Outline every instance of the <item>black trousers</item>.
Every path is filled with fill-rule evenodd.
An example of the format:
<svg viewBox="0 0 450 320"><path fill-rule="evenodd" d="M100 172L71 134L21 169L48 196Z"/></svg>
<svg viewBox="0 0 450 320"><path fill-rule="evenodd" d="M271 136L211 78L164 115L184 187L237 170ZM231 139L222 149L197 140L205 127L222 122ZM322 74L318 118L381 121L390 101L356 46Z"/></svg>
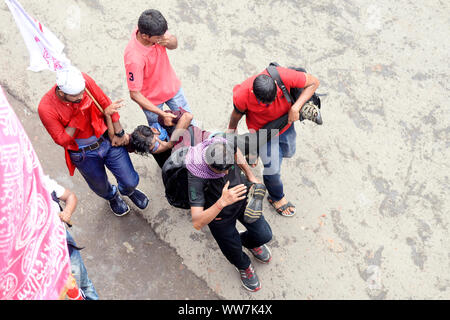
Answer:
<svg viewBox="0 0 450 320"><path fill-rule="evenodd" d="M249 224L244 221L244 209L238 217L238 220L244 225L247 230L240 234L236 228L236 219L232 219L227 221L220 221L213 220L208 226L220 249L229 262L239 269L247 269L251 262L247 254L243 251L243 247L251 249L261 246L269 242L272 238L272 232L269 225L263 216L255 222Z"/></svg>

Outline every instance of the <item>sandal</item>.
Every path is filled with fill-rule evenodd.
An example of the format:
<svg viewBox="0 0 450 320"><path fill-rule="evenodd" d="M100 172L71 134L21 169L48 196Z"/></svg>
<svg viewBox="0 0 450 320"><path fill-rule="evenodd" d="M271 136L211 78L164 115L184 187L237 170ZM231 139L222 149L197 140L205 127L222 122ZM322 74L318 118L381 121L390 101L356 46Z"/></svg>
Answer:
<svg viewBox="0 0 450 320"><path fill-rule="evenodd" d="M279 214L286 217L291 217L295 215L295 206L290 202L289 201L285 204L277 208L274 203L276 202L274 201L268 196L267 198L269 202L276 211ZM294 211L289 214L283 213L289 208L294 208Z"/></svg>

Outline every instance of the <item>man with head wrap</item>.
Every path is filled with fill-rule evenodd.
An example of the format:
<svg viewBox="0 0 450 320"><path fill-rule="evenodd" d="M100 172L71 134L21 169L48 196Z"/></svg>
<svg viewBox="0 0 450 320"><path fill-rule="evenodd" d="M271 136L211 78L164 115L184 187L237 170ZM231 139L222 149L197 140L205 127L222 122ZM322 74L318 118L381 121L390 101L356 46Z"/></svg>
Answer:
<svg viewBox="0 0 450 320"><path fill-rule="evenodd" d="M120 194L128 196L136 206L143 210L147 207L149 201L145 194L136 189L139 181L139 177L132 164L128 153L123 146L128 143L129 138L121 126L117 111L121 106L121 100L113 102L109 99L91 77L72 66L57 73L56 85L51 88L42 98L38 108L38 113L43 124L55 142L65 148L65 156L70 175L74 174L75 168L77 168L92 190L101 197L108 200L113 213L117 216L122 216L128 213L130 209L122 198ZM109 135L103 114L105 109L114 111L111 117L113 124L114 133ZM111 171L117 180L118 186L110 184L106 173L105 166ZM104 110L101 112L96 104Z"/></svg>
<svg viewBox="0 0 450 320"><path fill-rule="evenodd" d="M262 263L269 263L271 259L271 253L266 244L271 240L272 236L271 228L262 215L255 221L249 223L244 219L247 195L247 185L258 182L245 160L237 158L237 154L229 142L221 137L210 138L190 148L186 156L186 165L188 181L188 190L193 226L198 230L207 225L227 260L235 266L239 273L242 285L248 290L253 292L260 289L261 285L248 256L243 252L242 247L246 247L252 254L256 260ZM239 233L235 226L238 219L247 230Z"/></svg>

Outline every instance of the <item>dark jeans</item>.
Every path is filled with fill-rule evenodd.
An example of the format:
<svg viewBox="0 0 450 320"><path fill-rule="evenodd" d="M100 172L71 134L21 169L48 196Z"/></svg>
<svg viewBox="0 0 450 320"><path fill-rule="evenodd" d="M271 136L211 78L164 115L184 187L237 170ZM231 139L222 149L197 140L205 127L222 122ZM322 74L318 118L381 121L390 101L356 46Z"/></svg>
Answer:
<svg viewBox="0 0 450 320"><path fill-rule="evenodd" d="M290 158L295 154L296 148L296 131L293 123L290 128L278 137L274 138L261 148L260 156L264 166L263 177L264 183L272 200L277 201L281 200L284 196L283 184L281 180L281 167L283 158Z"/></svg>
<svg viewBox="0 0 450 320"><path fill-rule="evenodd" d="M248 224L243 219L244 211L237 219L243 224L247 230L244 233L240 234L236 228L236 220L231 220L224 223L213 220L208 226L219 247L229 262L239 269L244 269L248 268L251 262L247 254L243 252L242 247L253 249L269 242L272 238L272 232L270 227L262 215L258 221Z"/></svg>
<svg viewBox="0 0 450 320"><path fill-rule="evenodd" d="M77 153L69 152L72 161L86 181L91 189L99 196L107 200L111 200L115 194L116 189L109 183L105 167L107 167L117 179L119 191L126 196L132 194L139 182L139 176L132 165L130 157L127 151L124 147L113 147L108 139L102 142L98 149L90 151Z"/></svg>

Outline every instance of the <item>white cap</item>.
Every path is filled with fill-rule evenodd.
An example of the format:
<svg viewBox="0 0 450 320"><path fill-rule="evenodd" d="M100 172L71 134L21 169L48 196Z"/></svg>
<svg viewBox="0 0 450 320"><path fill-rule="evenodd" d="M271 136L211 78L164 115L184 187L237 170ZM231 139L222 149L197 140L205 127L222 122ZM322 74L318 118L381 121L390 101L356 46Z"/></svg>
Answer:
<svg viewBox="0 0 450 320"><path fill-rule="evenodd" d="M69 66L57 72L56 77L56 83L60 90L67 94L71 95L75 95L81 93L85 88L85 80L83 77L81 72L75 67Z"/></svg>

